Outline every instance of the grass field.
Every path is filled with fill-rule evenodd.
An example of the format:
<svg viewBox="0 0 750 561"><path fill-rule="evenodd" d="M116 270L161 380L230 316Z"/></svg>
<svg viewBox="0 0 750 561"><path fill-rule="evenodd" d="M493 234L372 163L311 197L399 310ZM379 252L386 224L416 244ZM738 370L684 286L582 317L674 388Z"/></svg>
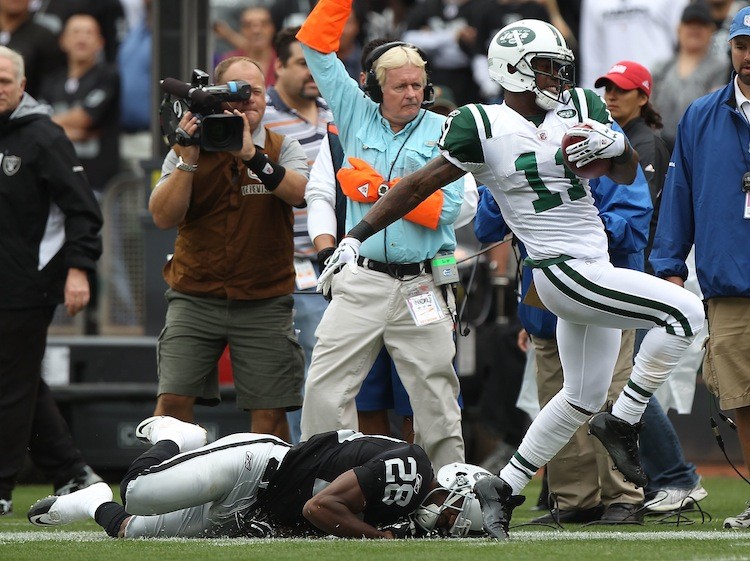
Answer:
<svg viewBox="0 0 750 561"><path fill-rule="evenodd" d="M171 561L200 560L221 561L255 559L270 560L317 561L421 560L432 561L510 560L517 561L599 561L616 560L639 561L729 561L750 560L750 531L722 530L723 518L739 513L750 496L750 489L737 478L713 477L704 479L703 484L710 494L701 504L706 514L704 519L697 512L677 525L649 517L644 525L618 526L613 527L570 525L561 530L523 524L539 514L525 505L515 509L510 541L501 543L483 539L399 541L373 541L330 539L308 540L254 540L244 539L222 540L115 540L108 537L93 521L79 523L53 530L33 527L24 516L29 505L49 492L49 487L27 486L17 488L14 495L14 515L0 518L0 559L16 561ZM526 489L530 504L538 493L539 483L535 481Z"/></svg>

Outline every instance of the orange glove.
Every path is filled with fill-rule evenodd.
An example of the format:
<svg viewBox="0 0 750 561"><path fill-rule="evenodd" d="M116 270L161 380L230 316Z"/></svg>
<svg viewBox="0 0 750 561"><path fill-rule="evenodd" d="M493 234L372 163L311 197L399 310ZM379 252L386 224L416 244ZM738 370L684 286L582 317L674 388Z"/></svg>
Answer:
<svg viewBox="0 0 750 561"><path fill-rule="evenodd" d="M337 172L336 176L341 186L343 193L350 199L357 202L366 203L373 203L377 201L379 197L379 191L382 185L388 186L383 177L368 163L363 160L349 156L348 160L352 168L342 168Z"/></svg>
<svg viewBox="0 0 750 561"><path fill-rule="evenodd" d="M411 211L402 218L433 230L437 228L444 200L444 196L442 190L437 190Z"/></svg>
<svg viewBox="0 0 750 561"><path fill-rule="evenodd" d="M299 41L317 51L326 54L335 52L339 50L339 42L346 22L351 12L352 0L320 0L308 16L296 36Z"/></svg>

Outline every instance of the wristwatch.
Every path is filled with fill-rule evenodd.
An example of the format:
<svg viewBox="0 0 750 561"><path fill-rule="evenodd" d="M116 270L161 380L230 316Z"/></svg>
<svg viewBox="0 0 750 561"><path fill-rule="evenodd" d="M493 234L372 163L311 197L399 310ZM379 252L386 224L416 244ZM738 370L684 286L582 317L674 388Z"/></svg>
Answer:
<svg viewBox="0 0 750 561"><path fill-rule="evenodd" d="M193 165L189 164L183 160L181 156L178 156L178 163L176 168L187 172L192 173L196 171L198 166L197 164Z"/></svg>

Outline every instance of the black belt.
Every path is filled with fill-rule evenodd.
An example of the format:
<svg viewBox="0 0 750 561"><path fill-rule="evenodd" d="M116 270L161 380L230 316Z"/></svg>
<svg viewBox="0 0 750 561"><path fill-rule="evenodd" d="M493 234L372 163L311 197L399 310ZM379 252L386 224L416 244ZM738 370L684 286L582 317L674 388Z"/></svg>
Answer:
<svg viewBox="0 0 750 561"><path fill-rule="evenodd" d="M374 271L387 274L395 278L401 279L408 276L417 276L423 272L427 273L431 273L431 262L427 261L420 263L384 263L363 257L359 256L357 260L358 265Z"/></svg>

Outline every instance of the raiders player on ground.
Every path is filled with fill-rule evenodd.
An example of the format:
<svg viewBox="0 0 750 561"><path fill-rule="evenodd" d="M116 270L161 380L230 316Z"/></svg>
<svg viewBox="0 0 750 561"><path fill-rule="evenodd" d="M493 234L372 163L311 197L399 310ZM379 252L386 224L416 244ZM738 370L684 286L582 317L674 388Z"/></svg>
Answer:
<svg viewBox="0 0 750 561"><path fill-rule="evenodd" d="M527 248L538 302L558 316L557 337L564 374L564 388L545 406L529 428L517 452L497 477L480 479L475 488L485 517L485 527L492 536L505 540L512 509L523 501L518 495L541 465L550 460L588 418L591 433L601 440L623 476L641 487L647 483L637 450L638 424L650 397L664 381L704 323L703 303L688 291L666 281L637 271L613 268L608 259L606 235L586 180L578 177L564 166L560 142L566 130L582 121L590 126L583 139L566 148L568 159L582 165L597 159L611 159L610 178L624 186L634 180L639 159L624 135L609 128L610 119L603 100L594 92L572 87L573 56L558 29L539 20L520 20L498 31L488 49L489 75L506 90L502 105L465 105L449 115L439 142L441 155L391 189L343 239L319 278L321 285L343 265L355 267L361 242L413 208L437 189L469 172L490 189L508 225ZM621 329L649 328L637 355L630 379L611 410L598 413L604 404L618 354Z"/></svg>
<svg viewBox="0 0 750 561"><path fill-rule="evenodd" d="M112 537L258 537L324 535L364 538L414 537L436 531L446 535L463 536L483 533L481 512L471 489L476 480L491 473L468 464L452 464L441 469L436 480L431 463L421 447L388 437L368 436L347 430L319 434L295 447L271 435L245 433L230 435L207 445L205 429L170 417L150 417L138 425L136 436L154 445L132 464L121 485L122 505L112 501L112 492L106 482L64 497L46 497L29 508L28 519L39 526L59 525L92 517Z"/></svg>

